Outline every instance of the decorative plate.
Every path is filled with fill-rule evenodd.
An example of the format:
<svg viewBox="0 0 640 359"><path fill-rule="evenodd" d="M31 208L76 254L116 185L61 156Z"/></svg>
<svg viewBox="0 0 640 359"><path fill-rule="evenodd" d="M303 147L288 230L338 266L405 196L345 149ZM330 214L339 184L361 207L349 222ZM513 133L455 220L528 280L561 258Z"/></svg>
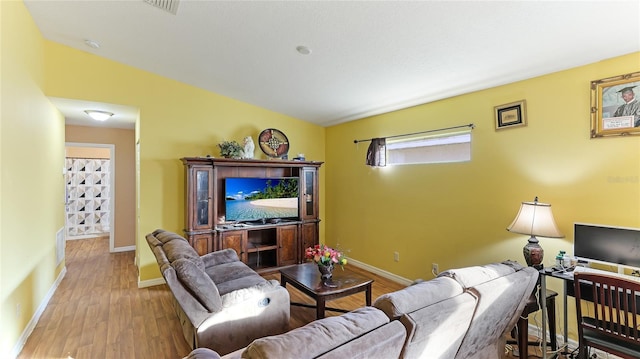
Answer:
<svg viewBox="0 0 640 359"><path fill-rule="evenodd" d="M278 130L270 128L271 129L266 129L261 132L258 138L260 147L261 149L267 156L275 158L280 158L284 156L288 153L289 147L289 143L288 139L285 134Z"/></svg>

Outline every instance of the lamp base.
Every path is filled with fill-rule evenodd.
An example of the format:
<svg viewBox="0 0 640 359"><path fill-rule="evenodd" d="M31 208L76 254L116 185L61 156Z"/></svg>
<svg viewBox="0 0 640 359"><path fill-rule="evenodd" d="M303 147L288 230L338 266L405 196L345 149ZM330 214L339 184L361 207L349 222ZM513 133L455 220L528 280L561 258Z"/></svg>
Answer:
<svg viewBox="0 0 640 359"><path fill-rule="evenodd" d="M536 237L532 236L528 241L528 243L524 246L523 250L523 254L526 262L528 266L531 266L539 270L543 268L542 260L543 262L544 251L541 246L540 246Z"/></svg>

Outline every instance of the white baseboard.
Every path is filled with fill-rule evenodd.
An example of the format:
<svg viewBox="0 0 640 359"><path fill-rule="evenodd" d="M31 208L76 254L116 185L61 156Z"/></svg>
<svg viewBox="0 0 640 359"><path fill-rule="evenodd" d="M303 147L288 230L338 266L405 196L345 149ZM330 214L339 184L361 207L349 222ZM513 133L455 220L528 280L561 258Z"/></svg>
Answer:
<svg viewBox="0 0 640 359"><path fill-rule="evenodd" d="M66 267L64 267L60 273L47 293L43 300L38 307L36 311L22 333L13 349L11 354L11 358L15 358L19 355L23 348L27 340L35 328L39 320L47 306L50 300L67 272Z"/></svg>
<svg viewBox="0 0 640 359"><path fill-rule="evenodd" d="M383 270L378 268L356 260L349 257L349 264L364 269L380 276L401 284L406 285L411 285L414 281L394 274Z"/></svg>
<svg viewBox="0 0 640 359"><path fill-rule="evenodd" d="M138 288L143 288L150 287L158 285L161 285L166 283L166 281L161 277L162 278L157 278L149 280L141 281L138 282Z"/></svg>
<svg viewBox="0 0 640 359"><path fill-rule="evenodd" d="M133 246L117 247L113 248L111 251L111 253L121 252L134 251L135 251L136 247L134 244Z"/></svg>

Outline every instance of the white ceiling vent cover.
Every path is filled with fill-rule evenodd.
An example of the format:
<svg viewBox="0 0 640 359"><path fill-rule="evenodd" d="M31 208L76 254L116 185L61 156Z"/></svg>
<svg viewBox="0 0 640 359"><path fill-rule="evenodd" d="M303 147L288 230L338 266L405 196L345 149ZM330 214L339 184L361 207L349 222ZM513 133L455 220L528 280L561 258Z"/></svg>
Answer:
<svg viewBox="0 0 640 359"><path fill-rule="evenodd" d="M180 0L143 0L144 2L161 9L166 11L175 15L177 14L178 7Z"/></svg>

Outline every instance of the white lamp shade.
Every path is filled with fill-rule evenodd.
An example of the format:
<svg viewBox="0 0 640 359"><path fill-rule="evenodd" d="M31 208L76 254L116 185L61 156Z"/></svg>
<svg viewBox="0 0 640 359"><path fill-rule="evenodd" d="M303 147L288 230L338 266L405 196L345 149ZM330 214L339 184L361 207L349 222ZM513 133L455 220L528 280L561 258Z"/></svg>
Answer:
<svg viewBox="0 0 640 359"><path fill-rule="evenodd" d="M519 212L511 224L507 228L508 231L516 233L525 234L532 236L548 237L553 238L561 238L565 236L560 231L554 219L551 208L551 205L534 201L536 202L522 202Z"/></svg>

